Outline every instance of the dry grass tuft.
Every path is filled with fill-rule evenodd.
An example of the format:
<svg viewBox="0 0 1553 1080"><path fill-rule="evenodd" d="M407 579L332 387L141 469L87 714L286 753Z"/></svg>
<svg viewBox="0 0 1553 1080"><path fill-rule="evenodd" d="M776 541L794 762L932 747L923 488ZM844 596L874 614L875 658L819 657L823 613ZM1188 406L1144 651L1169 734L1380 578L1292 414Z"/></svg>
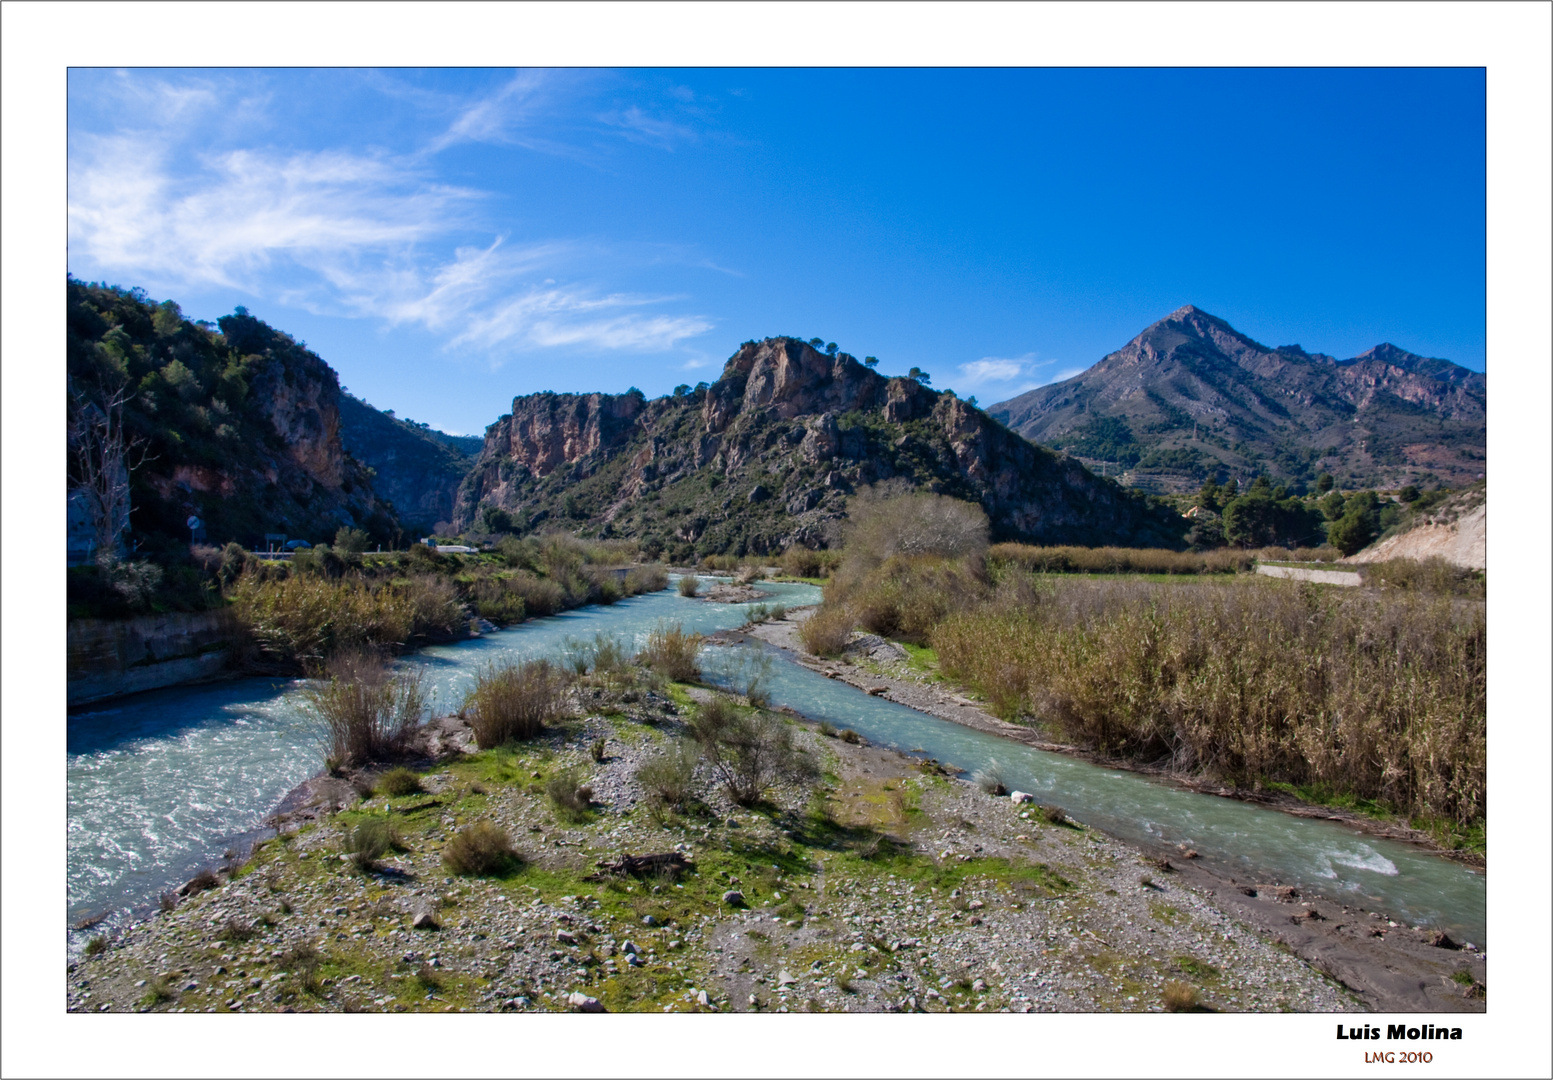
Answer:
<svg viewBox="0 0 1553 1080"><path fill-rule="evenodd" d="M307 689L306 698L326 724L326 753L332 767L360 765L399 753L410 734L421 722L427 706L420 672L393 673L384 659L374 652L362 650L339 653L330 662L326 680Z"/></svg>
<svg viewBox="0 0 1553 1080"><path fill-rule="evenodd" d="M443 864L452 873L463 876L496 876L516 868L522 861L505 830L488 822L480 821L459 830L443 849Z"/></svg>
<svg viewBox="0 0 1553 1080"><path fill-rule="evenodd" d="M666 678L678 682L690 682L700 677L700 671L697 661L698 654L704 639L699 633L686 633L680 623L659 623L649 635L647 643L638 655L637 660Z"/></svg>
<svg viewBox="0 0 1553 1080"><path fill-rule="evenodd" d="M1198 991L1188 984L1178 981L1171 981L1166 984L1162 993L1162 1001L1166 1010L1173 1013L1191 1011L1199 1007L1200 1003Z"/></svg>
<svg viewBox="0 0 1553 1080"><path fill-rule="evenodd" d="M487 749L513 740L532 738L562 712L565 683L561 671L545 659L524 661L491 662L478 674L475 687L465 696L462 709L480 748Z"/></svg>

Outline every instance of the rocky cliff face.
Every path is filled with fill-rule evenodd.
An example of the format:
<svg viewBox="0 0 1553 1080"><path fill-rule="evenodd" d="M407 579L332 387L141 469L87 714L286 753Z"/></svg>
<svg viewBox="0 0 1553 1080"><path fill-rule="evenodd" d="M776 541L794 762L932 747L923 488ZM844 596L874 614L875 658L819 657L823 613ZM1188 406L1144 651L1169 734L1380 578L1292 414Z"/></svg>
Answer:
<svg viewBox="0 0 1553 1080"><path fill-rule="evenodd" d="M1291 345L1272 349L1239 333L1226 322L1189 305L1170 314L1082 374L992 406L989 412L1029 439L1123 467L1172 471L1195 483L1214 475L1250 476L1262 473L1301 481L1328 470L1346 485L1441 481L1451 485L1476 481L1486 470L1486 377L1444 360L1421 357L1386 343L1346 361Z"/></svg>
<svg viewBox="0 0 1553 1080"><path fill-rule="evenodd" d="M849 495L859 486L882 482L929 489L983 504L998 537L1038 542L1171 543L1179 531L1174 522L1076 463L1028 443L965 402L909 379L883 377L845 354L827 355L794 338L747 342L727 363L720 379L702 392L646 402L636 396L538 394L514 400L513 411L488 429L480 459L460 490L454 525L465 530L482 522L486 506L498 508L528 528L546 521L639 537L670 552L778 551L795 542L818 547L836 539Z"/></svg>

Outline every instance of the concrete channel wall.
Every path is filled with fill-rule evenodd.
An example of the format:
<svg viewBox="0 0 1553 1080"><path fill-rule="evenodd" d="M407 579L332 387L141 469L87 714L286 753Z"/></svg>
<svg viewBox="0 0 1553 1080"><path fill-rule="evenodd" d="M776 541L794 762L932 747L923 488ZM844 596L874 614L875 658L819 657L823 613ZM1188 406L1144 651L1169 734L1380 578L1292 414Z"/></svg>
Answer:
<svg viewBox="0 0 1553 1080"><path fill-rule="evenodd" d="M1266 576L1299 580L1342 586L1359 586L1363 584L1361 575L1354 571L1332 571L1259 564L1256 569L1257 573Z"/></svg>
<svg viewBox="0 0 1553 1080"><path fill-rule="evenodd" d="M67 626L67 704L71 706L219 675L230 661L237 631L230 611L219 611L157 615L120 620L73 619Z"/></svg>

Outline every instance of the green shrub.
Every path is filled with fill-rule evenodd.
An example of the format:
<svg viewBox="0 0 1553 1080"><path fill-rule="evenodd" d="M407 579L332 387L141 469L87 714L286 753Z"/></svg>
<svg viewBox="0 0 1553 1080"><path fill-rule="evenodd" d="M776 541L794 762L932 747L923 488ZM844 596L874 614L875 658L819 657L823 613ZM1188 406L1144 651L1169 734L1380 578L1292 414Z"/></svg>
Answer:
<svg viewBox="0 0 1553 1080"><path fill-rule="evenodd" d="M678 739L668 751L648 758L639 765L635 774L635 780L642 789L650 808L654 808L660 812L668 810L683 811L692 795L694 778L699 756L693 744Z"/></svg>
<svg viewBox="0 0 1553 1080"><path fill-rule="evenodd" d="M417 603L407 590L385 587L374 590L360 580L334 581L301 573L275 579L244 573L229 593L235 614L262 652L281 661L318 666L332 653L364 648L397 646L407 641L416 625Z"/></svg>
<svg viewBox="0 0 1553 1080"><path fill-rule="evenodd" d="M482 750L513 740L530 738L539 733L547 723L560 715L563 709L565 685L561 672L546 659L522 661L492 661L479 672L475 686L465 697L461 711Z"/></svg>
<svg viewBox="0 0 1553 1080"><path fill-rule="evenodd" d="M107 940L105 936L101 935L97 935L90 938L84 947L84 954L89 957L99 955L107 950Z"/></svg>
<svg viewBox="0 0 1553 1080"><path fill-rule="evenodd" d="M581 771L575 768L562 770L547 782L545 791L558 815L568 822L579 823L586 820L592 804L593 789L586 782Z"/></svg>
<svg viewBox="0 0 1553 1080"><path fill-rule="evenodd" d="M504 829L485 821L479 821L459 830L443 849L443 863L448 870L457 875L466 876L495 876L503 874L521 865L522 860Z"/></svg>
<svg viewBox="0 0 1553 1080"><path fill-rule="evenodd" d="M404 846L390 822L380 818L370 818L361 822L348 833L345 845L345 852L354 866L364 872L371 870L390 849Z"/></svg>
<svg viewBox="0 0 1553 1080"><path fill-rule="evenodd" d="M696 597L700 584L700 580L695 574L687 574L680 577L677 584L678 591L681 596L688 597Z"/></svg>

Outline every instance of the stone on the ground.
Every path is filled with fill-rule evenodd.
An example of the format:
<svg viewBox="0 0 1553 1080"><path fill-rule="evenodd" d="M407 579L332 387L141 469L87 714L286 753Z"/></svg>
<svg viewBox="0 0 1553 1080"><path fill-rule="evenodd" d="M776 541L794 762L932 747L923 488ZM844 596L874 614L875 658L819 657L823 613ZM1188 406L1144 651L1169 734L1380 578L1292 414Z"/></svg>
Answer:
<svg viewBox="0 0 1553 1080"><path fill-rule="evenodd" d="M602 1013L607 1011L598 999L575 990L567 997L568 1005L577 1012L590 1013Z"/></svg>

